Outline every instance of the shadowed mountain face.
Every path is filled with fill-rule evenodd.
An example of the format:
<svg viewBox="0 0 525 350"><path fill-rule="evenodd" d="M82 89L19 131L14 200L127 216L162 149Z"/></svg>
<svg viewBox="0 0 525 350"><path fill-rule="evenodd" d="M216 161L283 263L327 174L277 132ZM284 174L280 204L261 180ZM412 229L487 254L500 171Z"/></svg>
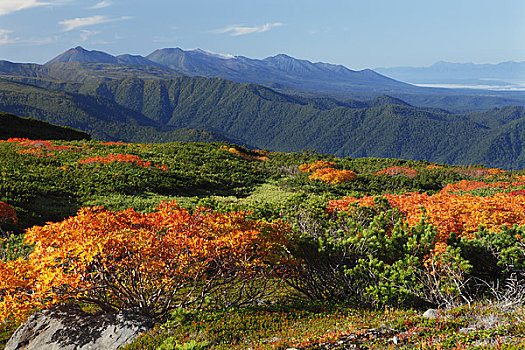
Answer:
<svg viewBox="0 0 525 350"><path fill-rule="evenodd" d="M118 63L118 60L113 56L104 52L98 51L89 51L79 46L78 47L70 49L51 60L46 63L47 65L57 63L75 62L86 63Z"/></svg>
<svg viewBox="0 0 525 350"><path fill-rule="evenodd" d="M210 53L199 49L189 51L185 51L179 48L169 48L156 50L146 57L125 54L116 57L100 51L89 51L77 46L48 61L45 66L50 66L60 63L87 63L128 64L146 66L153 65L166 68L185 75L197 77L219 77L239 82L246 82L260 84L287 89L295 89L309 91L338 91L343 92L348 90L365 91L376 93L392 92L396 90L408 92L417 89L407 84L388 78L368 69L360 71L353 71L343 66L324 63L313 63L309 61L297 59L282 54L261 60L248 58L241 56L227 56Z"/></svg>
<svg viewBox="0 0 525 350"><path fill-rule="evenodd" d="M278 86L303 90L322 91L343 91L347 89L387 91L392 91L393 89L408 90L412 89L410 85L385 77L370 70L354 71L340 65L334 65L326 63L313 63L309 61L298 59L282 54L260 60L247 58L242 56L225 56L209 53L201 50L185 51L178 48L158 49L146 57L150 60L168 67L176 71L190 76L219 77L240 82L249 82L253 83Z"/></svg>

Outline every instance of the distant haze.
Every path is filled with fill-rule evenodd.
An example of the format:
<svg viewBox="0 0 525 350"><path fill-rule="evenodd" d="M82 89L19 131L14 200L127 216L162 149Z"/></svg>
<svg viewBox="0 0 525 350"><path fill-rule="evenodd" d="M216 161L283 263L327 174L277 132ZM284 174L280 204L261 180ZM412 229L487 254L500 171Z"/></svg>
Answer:
<svg viewBox="0 0 525 350"><path fill-rule="evenodd" d="M386 75L395 79L426 87L467 88L518 91L525 91L525 62L504 62L497 64L452 63L441 61L427 67L406 67L376 68L375 70L380 73Z"/></svg>

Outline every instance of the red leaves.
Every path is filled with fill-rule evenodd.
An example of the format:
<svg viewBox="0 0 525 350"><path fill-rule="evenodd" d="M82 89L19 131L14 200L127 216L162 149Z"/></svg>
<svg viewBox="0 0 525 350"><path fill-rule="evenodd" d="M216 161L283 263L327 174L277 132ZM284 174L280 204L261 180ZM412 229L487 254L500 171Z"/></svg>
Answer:
<svg viewBox="0 0 525 350"><path fill-rule="evenodd" d="M0 202L0 222L10 220L14 222L15 223L17 222L17 218L16 211L11 207L5 203L4 202Z"/></svg>
<svg viewBox="0 0 525 350"><path fill-rule="evenodd" d="M77 161L81 164L89 164L98 163L107 164L115 162L124 163L131 163L143 168L154 167L160 169L164 171L168 171L168 167L165 165L160 166L153 164L149 161L142 160L139 156L128 154L111 154L104 157L100 156L84 158Z"/></svg>

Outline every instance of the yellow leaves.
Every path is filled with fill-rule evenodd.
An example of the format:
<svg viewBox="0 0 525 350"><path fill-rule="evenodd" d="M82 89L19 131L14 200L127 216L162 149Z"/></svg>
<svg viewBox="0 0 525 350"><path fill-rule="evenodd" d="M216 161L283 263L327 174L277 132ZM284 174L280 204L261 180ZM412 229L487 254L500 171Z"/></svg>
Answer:
<svg viewBox="0 0 525 350"><path fill-rule="evenodd" d="M28 304L33 307L79 298L86 301L103 300L114 306L123 303L132 305L141 294L154 295L164 292L171 296L180 285L200 284L216 280L218 276L248 276L255 271L266 271L269 264L280 264L281 256L278 251L285 241L287 227L280 223L270 223L247 220L243 212L223 214L215 213L201 208L193 212L178 207L176 203L163 203L154 213L138 213L131 209L119 212L111 212L99 207L81 209L76 216L57 223L50 223L42 227L33 227L26 232L25 238L28 243L35 243L35 249L26 260L0 264L0 296L7 296L0 305L0 318L12 316L16 313L22 314L30 309L24 306ZM155 303L172 302L167 298L155 298ZM7 301L15 303L10 311L4 306Z"/></svg>
<svg viewBox="0 0 525 350"><path fill-rule="evenodd" d="M314 172L308 178L315 180L320 180L327 183L335 184L339 184L349 182L355 179L357 176L353 171L347 170L339 170L331 167L337 165L333 162L322 161L319 161L308 164L303 164L299 166L299 170L303 172Z"/></svg>
<svg viewBox="0 0 525 350"><path fill-rule="evenodd" d="M332 167L336 165L335 162L331 162L325 161L320 160L309 164L303 164L299 166L299 170L303 172L312 172L319 169L325 168Z"/></svg>
<svg viewBox="0 0 525 350"><path fill-rule="evenodd" d="M311 179L318 179L324 182L334 184L339 184L349 182L355 179L357 176L353 171L345 170L340 170L332 168L324 168L316 170L313 174L308 177Z"/></svg>

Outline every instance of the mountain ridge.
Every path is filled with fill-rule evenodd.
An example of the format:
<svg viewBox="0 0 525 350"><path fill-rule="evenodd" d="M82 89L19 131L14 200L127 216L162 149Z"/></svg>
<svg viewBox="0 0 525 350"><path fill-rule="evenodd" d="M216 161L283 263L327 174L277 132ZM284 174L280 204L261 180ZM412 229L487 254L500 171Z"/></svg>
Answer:
<svg viewBox="0 0 525 350"><path fill-rule="evenodd" d="M101 51L94 50L90 51L79 46L70 49L50 60L43 66L49 66L62 63L91 63L153 65L170 69L178 73L194 77L218 77L242 83L249 83L279 85L285 88L313 91L321 89L340 91L345 91L349 89L373 91L377 93L387 93L395 89L408 91L415 88L411 85L391 79L369 69L354 71L343 66L320 62L313 63L307 60L294 58L283 53L260 60L239 56L229 56L216 54L199 49L186 51L179 48L168 48L158 49L146 56L123 54L125 55L114 56Z"/></svg>

